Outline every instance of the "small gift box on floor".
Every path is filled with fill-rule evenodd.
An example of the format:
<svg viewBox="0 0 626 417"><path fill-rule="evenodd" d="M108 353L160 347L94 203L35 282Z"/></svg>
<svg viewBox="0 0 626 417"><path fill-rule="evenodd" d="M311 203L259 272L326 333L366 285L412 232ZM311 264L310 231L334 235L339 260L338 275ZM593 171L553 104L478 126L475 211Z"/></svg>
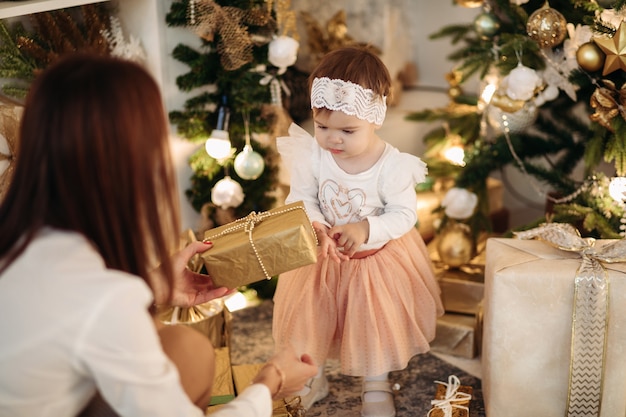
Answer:
<svg viewBox="0 0 626 417"><path fill-rule="evenodd" d="M435 381L437 388L435 395L435 399L430 402L432 406L427 415L429 417L469 417L469 407L473 392L473 388L470 386L461 385L459 378L454 375L448 376L448 382Z"/></svg>
<svg viewBox="0 0 626 417"><path fill-rule="evenodd" d="M441 296L445 311L451 313L469 314L473 315L477 313L479 306L483 299L484 293L484 271L477 268L475 272L454 269L445 271L437 275L438 282L441 290Z"/></svg>
<svg viewBox="0 0 626 417"><path fill-rule="evenodd" d="M607 417L626 415L626 277L626 240L597 240L593 246L589 240L581 238L570 225L548 224L519 234L520 239L492 238L487 244L482 361L482 386L487 415L508 417L584 415ZM534 238L542 240L521 240Z"/></svg>
<svg viewBox="0 0 626 417"><path fill-rule="evenodd" d="M216 285L235 288L265 279L296 268L317 262L317 238L302 202L297 202L260 213L251 213L247 217L205 232L203 240L214 242L213 248L201 254L206 269Z"/></svg>

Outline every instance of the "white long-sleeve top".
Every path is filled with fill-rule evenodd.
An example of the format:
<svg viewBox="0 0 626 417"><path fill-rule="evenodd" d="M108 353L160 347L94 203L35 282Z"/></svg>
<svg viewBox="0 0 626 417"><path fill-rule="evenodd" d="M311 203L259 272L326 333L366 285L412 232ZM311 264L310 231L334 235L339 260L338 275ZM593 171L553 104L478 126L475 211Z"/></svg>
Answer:
<svg viewBox="0 0 626 417"><path fill-rule="evenodd" d="M204 416L204 412L195 406L183 391L176 368L162 350L157 332L147 308L152 302L152 293L143 280L135 276L106 268L101 256L81 234L47 229L34 240L25 251L0 277L0 417L67 417L77 415L98 390L121 417ZM213 416L270 417L272 412L271 394L265 385L254 384Z"/></svg>
<svg viewBox="0 0 626 417"><path fill-rule="evenodd" d="M417 219L417 201L415 185L424 181L427 170L424 162L416 156L402 152L385 142L385 150L377 162L366 171L356 174L347 173L337 165L330 152L323 150L309 133L293 123L289 129L289 136L277 138L277 148L290 172L290 192L285 202L303 201L311 221L317 221L328 226L341 225L366 219L369 223L369 240L357 250L378 249L386 244L389 240L399 238L415 226Z"/></svg>

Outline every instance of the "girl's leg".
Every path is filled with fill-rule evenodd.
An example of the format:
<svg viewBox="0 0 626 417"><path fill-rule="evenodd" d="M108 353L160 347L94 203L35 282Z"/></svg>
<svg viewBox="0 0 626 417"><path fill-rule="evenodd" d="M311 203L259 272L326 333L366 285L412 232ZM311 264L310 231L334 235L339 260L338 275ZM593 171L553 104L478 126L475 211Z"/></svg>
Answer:
<svg viewBox="0 0 626 417"><path fill-rule="evenodd" d="M324 373L324 363L318 367L318 374L309 380L305 386L300 392L295 394L300 396L301 400L301 404L305 410L310 409L313 404L327 396L329 392L329 387L328 382Z"/></svg>
<svg viewBox="0 0 626 417"><path fill-rule="evenodd" d="M169 325L165 326L158 326L158 332L164 351L177 367L183 388L193 403L203 410L207 407L210 401L215 369L215 354L214 349L210 341L198 331L181 325Z"/></svg>
<svg viewBox="0 0 626 417"><path fill-rule="evenodd" d="M388 373L384 373L380 375L369 377L365 377L363 382L362 397L362 408L361 415L365 417L392 417L396 415L393 395L388 377Z"/></svg>

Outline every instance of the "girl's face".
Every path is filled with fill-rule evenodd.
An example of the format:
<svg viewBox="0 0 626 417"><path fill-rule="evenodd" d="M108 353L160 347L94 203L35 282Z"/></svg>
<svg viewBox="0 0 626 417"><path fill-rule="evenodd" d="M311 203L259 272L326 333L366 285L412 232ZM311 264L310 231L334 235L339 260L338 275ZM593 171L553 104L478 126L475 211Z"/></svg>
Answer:
<svg viewBox="0 0 626 417"><path fill-rule="evenodd" d="M315 112L314 118L315 132L315 138L320 147L330 152L336 160L356 160L360 158L364 158L369 159L372 155L380 150L379 145L380 140L376 133L380 126L344 113L340 111L330 111L325 110Z"/></svg>

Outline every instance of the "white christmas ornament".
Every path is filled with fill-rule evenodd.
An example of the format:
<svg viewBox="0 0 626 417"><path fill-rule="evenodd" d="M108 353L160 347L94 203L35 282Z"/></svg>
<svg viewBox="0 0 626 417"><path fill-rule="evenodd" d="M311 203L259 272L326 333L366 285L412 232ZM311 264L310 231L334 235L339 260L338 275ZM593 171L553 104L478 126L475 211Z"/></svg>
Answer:
<svg viewBox="0 0 626 417"><path fill-rule="evenodd" d="M280 36L273 39L269 44L268 60L273 65L279 68L279 73L284 73L286 68L294 64L297 59L297 54L299 46L299 42L292 38L287 36Z"/></svg>
<svg viewBox="0 0 626 417"><path fill-rule="evenodd" d="M537 106L527 103L526 103L523 108L515 112L506 112L495 106L489 106L487 115L490 125L496 129L503 132L507 130L511 133L518 133L522 132L534 124L538 115L538 110Z"/></svg>
<svg viewBox="0 0 626 417"><path fill-rule="evenodd" d="M225 176L224 178L217 182L211 191L211 199L213 203L223 209L227 209L231 207L237 207L244 201L244 194L241 185L235 181L229 176Z"/></svg>
<svg viewBox="0 0 626 417"><path fill-rule="evenodd" d="M477 205L478 199L476 194L462 188L454 187L449 190L443 198L441 204L445 209L445 213L449 218L460 220L469 218L473 213Z"/></svg>
<svg viewBox="0 0 626 417"><path fill-rule="evenodd" d="M246 144L241 153L238 154L234 161L234 167L235 171L242 179L249 180L257 179L263 172L265 164L262 156L254 150L250 145Z"/></svg>
<svg viewBox="0 0 626 417"><path fill-rule="evenodd" d="M520 64L507 75L503 81L503 86L507 95L514 100L522 100L527 101L533 97L537 88L542 86L542 80L535 70Z"/></svg>

